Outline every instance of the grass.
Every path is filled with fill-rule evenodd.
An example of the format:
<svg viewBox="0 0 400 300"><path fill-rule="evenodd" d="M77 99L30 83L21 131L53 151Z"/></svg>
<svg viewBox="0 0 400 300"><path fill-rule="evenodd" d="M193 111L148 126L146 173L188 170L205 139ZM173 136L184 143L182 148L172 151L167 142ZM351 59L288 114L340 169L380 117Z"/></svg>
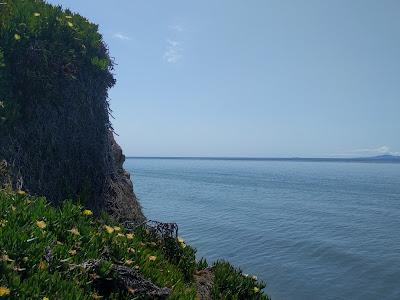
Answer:
<svg viewBox="0 0 400 300"><path fill-rule="evenodd" d="M23 192L14 192L0 189L0 298L19 299L89 299L136 299L133 290L115 289L105 294L103 290L99 290L95 279L102 278L106 279L110 276L110 268L113 264L124 265L137 270L145 277L160 287L167 287L173 289L168 299L196 299L196 292L192 274L199 265L195 260L195 250L180 240L166 244L142 229L132 232L115 223L105 215L98 219L94 218L89 211L71 201L66 201L63 206L57 208L50 205L45 198L28 196ZM214 299L268 299L262 292L263 284L252 278L243 276L241 272L225 262L218 262L213 265L215 275L213 291ZM83 263L92 259L102 259L102 264L95 274L80 267ZM203 261L200 265L204 267Z"/></svg>

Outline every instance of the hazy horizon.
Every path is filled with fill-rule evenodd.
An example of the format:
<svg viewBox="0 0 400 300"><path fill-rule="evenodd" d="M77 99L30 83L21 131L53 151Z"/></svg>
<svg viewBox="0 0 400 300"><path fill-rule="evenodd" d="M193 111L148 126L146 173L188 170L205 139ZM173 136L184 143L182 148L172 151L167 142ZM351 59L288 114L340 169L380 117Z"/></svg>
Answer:
<svg viewBox="0 0 400 300"><path fill-rule="evenodd" d="M282 156L274 157L237 156L139 156L125 155L127 159L161 159L200 159L233 160L308 160L312 161L314 160L321 161L325 160L330 161L330 160L337 161L344 160L353 161L362 160L374 162L375 161L385 161L385 159L389 159L389 163L393 161L393 158L396 162L400 160L400 155L382 154L384 155L365 156L343 157L312 157L296 156L286 157ZM377 158L383 158L383 160L373 160Z"/></svg>
<svg viewBox="0 0 400 300"><path fill-rule="evenodd" d="M101 0L51 0L50 3L62 5L86 16L93 22L100 24L100 30L117 64L115 70L117 84L110 92L113 121L118 140L127 156L225 156L248 157L352 157L388 154L400 155L399 131L400 91L400 2L395 0L373 1L255 1L250 3L241 1L170 1L166 2L121 0L114 4Z"/></svg>

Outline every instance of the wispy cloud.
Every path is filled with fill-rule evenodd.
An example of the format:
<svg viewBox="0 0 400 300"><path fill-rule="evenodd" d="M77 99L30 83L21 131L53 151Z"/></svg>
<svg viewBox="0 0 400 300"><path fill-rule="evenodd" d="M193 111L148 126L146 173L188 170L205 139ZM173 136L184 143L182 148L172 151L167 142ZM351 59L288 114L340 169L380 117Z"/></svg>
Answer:
<svg viewBox="0 0 400 300"><path fill-rule="evenodd" d="M381 155L385 154L394 155L400 155L400 152L396 151L392 151L389 146L384 145L376 148L369 148L357 149L352 151L353 153L368 154L374 154Z"/></svg>
<svg viewBox="0 0 400 300"><path fill-rule="evenodd" d="M170 24L169 29L177 32L183 32L184 30L182 26L178 25L171 25Z"/></svg>
<svg viewBox="0 0 400 300"><path fill-rule="evenodd" d="M130 37L120 33L115 33L113 36L113 37L121 40L124 40L127 41L132 39Z"/></svg>
<svg viewBox="0 0 400 300"><path fill-rule="evenodd" d="M168 26L169 36L166 40L166 46L165 50L163 54L163 59L168 63L174 64L178 62L183 56L183 51L182 44L179 40L179 35L185 30L182 26L175 24L176 25L172 25Z"/></svg>
<svg viewBox="0 0 400 300"><path fill-rule="evenodd" d="M365 156L386 155L391 155L400 156L400 152L391 150L391 148L385 145L382 146L374 148L364 148L352 150L346 153L336 154L330 155L333 156L346 156L350 157L361 156Z"/></svg>
<svg viewBox="0 0 400 300"><path fill-rule="evenodd" d="M181 43L175 40L173 40L167 39L167 44L166 49L163 56L164 60L169 63L177 63L182 57L182 50Z"/></svg>

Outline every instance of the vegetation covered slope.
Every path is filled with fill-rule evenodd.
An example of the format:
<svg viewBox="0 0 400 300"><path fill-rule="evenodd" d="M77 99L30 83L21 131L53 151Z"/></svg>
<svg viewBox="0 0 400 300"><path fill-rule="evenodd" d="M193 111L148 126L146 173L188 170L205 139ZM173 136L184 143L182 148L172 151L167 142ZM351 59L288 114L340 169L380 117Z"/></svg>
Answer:
<svg viewBox="0 0 400 300"><path fill-rule="evenodd" d="M195 261L195 251L181 240L164 241L148 232L145 228L139 228L134 231L129 231L122 226L111 221L107 216L97 219L81 206L68 201L58 208L52 206L43 198L31 197L22 192L15 193L3 189L0 193L0 297L8 297L12 299L94 299L106 298L111 299L137 299L146 298L139 286L126 284L120 280L116 267L124 267L130 269L159 287L171 289L168 299L196 299L196 291L192 276L201 265ZM214 299L268 299L262 292L264 284L249 276L245 276L226 262L218 262L213 265L214 281L212 292ZM158 297L146 296L152 299ZM95 263L97 267L91 268Z"/></svg>
<svg viewBox="0 0 400 300"><path fill-rule="evenodd" d="M118 217L128 219L145 220L133 193L129 180L120 167L120 158L115 156L117 147L113 138L109 115L108 90L116 83L112 73L113 63L97 26L81 16L59 7L50 5L41 0L5 0L0 2L0 160L5 160L11 172L11 182L15 189L22 188L33 194L46 196L52 203L59 203L68 198L80 199L96 213L106 210Z"/></svg>

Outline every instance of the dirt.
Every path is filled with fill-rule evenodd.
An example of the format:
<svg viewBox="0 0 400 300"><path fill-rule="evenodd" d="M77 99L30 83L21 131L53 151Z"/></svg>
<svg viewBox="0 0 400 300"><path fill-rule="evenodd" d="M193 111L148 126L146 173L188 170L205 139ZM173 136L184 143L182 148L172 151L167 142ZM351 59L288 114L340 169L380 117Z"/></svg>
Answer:
<svg viewBox="0 0 400 300"><path fill-rule="evenodd" d="M211 294L214 276L213 272L211 268L206 268L195 273L194 278L197 291L197 299L200 300L211 300L212 298L212 294Z"/></svg>

